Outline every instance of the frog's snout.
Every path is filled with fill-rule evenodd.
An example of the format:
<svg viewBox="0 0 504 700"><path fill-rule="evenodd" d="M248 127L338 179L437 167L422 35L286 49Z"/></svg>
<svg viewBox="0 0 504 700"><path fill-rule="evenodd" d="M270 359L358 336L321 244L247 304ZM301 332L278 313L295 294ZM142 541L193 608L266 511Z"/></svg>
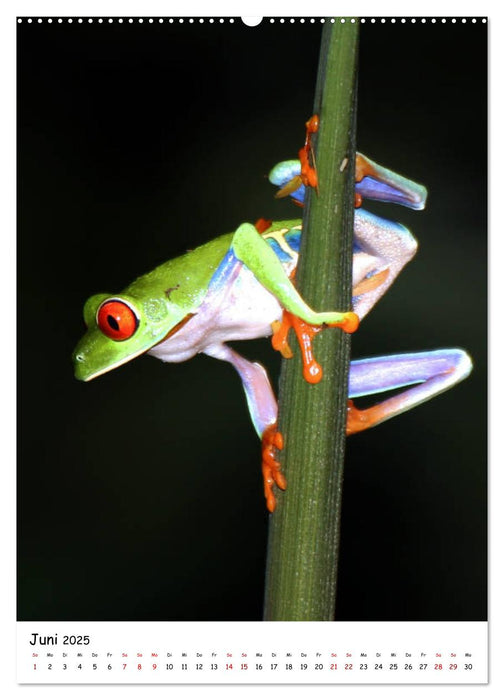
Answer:
<svg viewBox="0 0 504 700"><path fill-rule="evenodd" d="M80 380L85 381L89 380L89 372L86 366L86 356L84 352L80 351L75 351L72 358L73 360L75 377Z"/></svg>

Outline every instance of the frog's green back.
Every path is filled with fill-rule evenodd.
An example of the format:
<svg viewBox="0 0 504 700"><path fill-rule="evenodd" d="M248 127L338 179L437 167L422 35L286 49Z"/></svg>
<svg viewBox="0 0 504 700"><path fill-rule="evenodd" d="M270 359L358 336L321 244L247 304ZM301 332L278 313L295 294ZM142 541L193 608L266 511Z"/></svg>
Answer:
<svg viewBox="0 0 504 700"><path fill-rule="evenodd" d="M208 290L209 284L213 276L226 254L230 250L234 233L226 233L176 258L163 263L150 272L138 278L125 289L123 293L132 297L144 300L151 298L162 299L188 313L196 311ZM275 230L284 229L290 229L300 224L300 220L274 221L264 234Z"/></svg>
<svg viewBox="0 0 504 700"><path fill-rule="evenodd" d="M220 236L176 258L163 263L150 272L141 276L124 289L124 293L134 298L147 299L152 298L167 300L171 304L178 306L187 313L196 310L206 293L210 281L230 246L233 234L229 233Z"/></svg>

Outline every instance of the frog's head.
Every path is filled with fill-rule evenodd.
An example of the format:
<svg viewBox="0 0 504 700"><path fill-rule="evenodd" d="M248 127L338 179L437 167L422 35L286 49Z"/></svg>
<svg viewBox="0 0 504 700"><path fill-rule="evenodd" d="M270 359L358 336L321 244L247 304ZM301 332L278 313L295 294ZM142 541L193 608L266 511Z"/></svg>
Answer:
<svg viewBox="0 0 504 700"><path fill-rule="evenodd" d="M129 295L124 294L113 296L105 294L97 294L88 299L84 307L84 319L88 330L75 349L73 356L76 378L88 381L123 364L137 356L146 352L164 338L180 319L170 305L155 299L148 299L144 302Z"/></svg>

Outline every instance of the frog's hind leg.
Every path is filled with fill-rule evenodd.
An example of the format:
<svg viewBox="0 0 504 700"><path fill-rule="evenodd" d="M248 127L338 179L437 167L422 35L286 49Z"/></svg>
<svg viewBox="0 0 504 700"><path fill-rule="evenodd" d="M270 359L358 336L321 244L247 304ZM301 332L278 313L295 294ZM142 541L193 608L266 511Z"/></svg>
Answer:
<svg viewBox="0 0 504 700"><path fill-rule="evenodd" d="M402 269L414 256L417 250L417 241L408 229L402 225L382 218L361 209L355 210L354 227L353 286L353 310L362 319L383 295L393 283Z"/></svg>
<svg viewBox="0 0 504 700"><path fill-rule="evenodd" d="M447 390L468 376L472 368L471 359L465 351L457 348L424 352L386 356L353 361L350 366L349 385L349 403L347 423L347 434L352 434L374 426L414 407ZM360 410L354 406L352 399L409 386L411 387L369 408Z"/></svg>
<svg viewBox="0 0 504 700"><path fill-rule="evenodd" d="M280 465L276 458L276 450L283 448L283 436L277 429L277 403L267 373L263 366L258 363L252 362L244 358L224 343L207 347L204 352L208 355L232 364L240 376L246 397L250 415L254 426L262 442L262 470L264 486L264 493L268 510L274 512L276 501L273 490L275 484L281 489L285 489L287 484L286 480L280 469Z"/></svg>
<svg viewBox="0 0 504 700"><path fill-rule="evenodd" d="M356 153L356 205L360 206L362 199L368 199L398 204L419 211L425 207L427 191L424 186L400 175L391 170L380 165L360 153Z"/></svg>

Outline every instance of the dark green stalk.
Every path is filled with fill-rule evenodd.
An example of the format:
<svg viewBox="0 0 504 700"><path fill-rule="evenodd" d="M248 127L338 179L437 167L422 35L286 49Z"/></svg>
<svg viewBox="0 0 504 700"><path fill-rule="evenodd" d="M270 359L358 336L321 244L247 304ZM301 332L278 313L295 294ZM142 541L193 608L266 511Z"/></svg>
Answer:
<svg viewBox="0 0 504 700"><path fill-rule="evenodd" d="M350 344L348 335L337 329L326 329L314 339L314 353L324 372L322 382L311 386L303 379L300 354L291 333L290 341L295 357L283 363L280 385L280 429L285 437L285 447L280 456L288 484L287 491L278 495L278 504L270 523L265 603L265 620L334 620L341 506ZM337 19L333 25L327 20L323 30L314 109L320 117L320 128L316 140L316 161L320 193L309 192L304 214L302 244L296 282L303 297L316 310L349 310L351 306L351 282L355 157L355 127L358 24Z"/></svg>

